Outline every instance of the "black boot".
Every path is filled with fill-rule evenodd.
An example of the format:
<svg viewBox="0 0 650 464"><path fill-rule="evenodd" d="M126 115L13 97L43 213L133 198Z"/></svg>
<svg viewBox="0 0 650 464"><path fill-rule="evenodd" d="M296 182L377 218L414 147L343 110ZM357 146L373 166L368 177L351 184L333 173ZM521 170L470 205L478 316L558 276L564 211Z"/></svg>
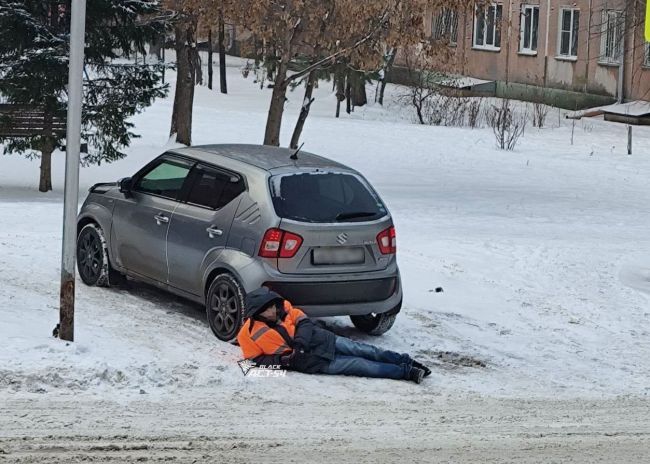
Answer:
<svg viewBox="0 0 650 464"><path fill-rule="evenodd" d="M420 369L424 371L424 377L428 377L432 372L429 368L417 361L413 360L412 362L412 366L416 368Z"/></svg>
<svg viewBox="0 0 650 464"><path fill-rule="evenodd" d="M416 367L411 367L411 368L408 375L408 380L412 381L418 384L422 382L425 373L424 370L420 369Z"/></svg>

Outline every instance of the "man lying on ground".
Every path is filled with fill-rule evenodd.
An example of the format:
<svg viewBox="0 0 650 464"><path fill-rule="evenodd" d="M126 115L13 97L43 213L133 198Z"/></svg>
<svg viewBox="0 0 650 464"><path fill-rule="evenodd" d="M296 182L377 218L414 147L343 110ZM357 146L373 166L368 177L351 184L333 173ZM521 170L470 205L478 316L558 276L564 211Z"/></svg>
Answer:
<svg viewBox="0 0 650 464"><path fill-rule="evenodd" d="M245 303L245 321L237 337L243 356L261 366L278 365L286 369L307 373L333 374L409 380L418 383L432 372L407 354L401 354L351 340L338 335L315 324L299 309L294 307L278 294L263 287L248 294Z"/></svg>

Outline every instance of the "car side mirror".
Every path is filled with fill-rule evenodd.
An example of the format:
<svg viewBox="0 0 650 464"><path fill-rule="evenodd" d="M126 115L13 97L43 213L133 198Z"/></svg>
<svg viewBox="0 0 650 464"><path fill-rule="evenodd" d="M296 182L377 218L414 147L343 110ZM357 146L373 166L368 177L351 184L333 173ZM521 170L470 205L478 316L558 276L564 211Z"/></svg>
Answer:
<svg viewBox="0 0 650 464"><path fill-rule="evenodd" d="M127 196L129 196L131 192L132 188L132 178L130 177L121 178L118 182L119 191Z"/></svg>

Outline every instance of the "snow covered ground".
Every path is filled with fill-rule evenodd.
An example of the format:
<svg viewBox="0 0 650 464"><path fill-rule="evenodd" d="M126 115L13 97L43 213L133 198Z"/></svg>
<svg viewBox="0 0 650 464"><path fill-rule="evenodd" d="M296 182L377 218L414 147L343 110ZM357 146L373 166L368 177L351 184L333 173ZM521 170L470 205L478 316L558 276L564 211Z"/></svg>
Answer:
<svg viewBox="0 0 650 464"><path fill-rule="evenodd" d="M88 288L78 281L75 343L68 345L50 336L57 319L64 157L58 152L53 160L53 193L37 193L38 164L16 155L0 157L0 407L0 436L62 434L151 433L211 436L210 420L196 419L212 408L232 427L232 441L245 431L256 405L288 407L291 397L300 398L289 431L338 427L331 437L365 434L376 440L382 430L399 437L409 424L413 449L447 445L428 440L454 411L463 410L463 429L471 435L473 414L501 414L513 431L519 417L543 417L546 423L574 427L586 420L579 412L625 398L633 404L606 431L626 423L630 433L647 426L650 365L650 128L634 127L634 156L626 156L626 127L596 119L577 121L571 146L572 123L551 112L546 129L529 128L514 152L497 151L491 130L419 126L412 123L413 115L396 102L403 89L389 85L387 107L371 104L335 120L331 83L321 82L303 136L305 150L333 158L362 171L379 191L395 218L405 297L403 309L392 331L377 339L356 334L346 317L326 320L337 332L411 354L434 366L434 374L420 386L394 381L289 374L285 379L244 378L236 363L240 356L238 348L218 341L209 332L201 307L135 282L125 289ZM196 88L193 143L261 143L270 91L241 76L239 60L229 67L229 95ZM138 134L125 160L81 170L82 197L89 185L130 175L167 147L172 98L167 98L134 119ZM290 94L282 132L282 143L287 144L303 97L301 88ZM185 434L171 427L164 406L185 417ZM42 417L42 409L64 404L69 412ZM73 408L77 401L92 416L92 420ZM607 415L593 421L607 424ZM12 451L14 441L3 446Z"/></svg>

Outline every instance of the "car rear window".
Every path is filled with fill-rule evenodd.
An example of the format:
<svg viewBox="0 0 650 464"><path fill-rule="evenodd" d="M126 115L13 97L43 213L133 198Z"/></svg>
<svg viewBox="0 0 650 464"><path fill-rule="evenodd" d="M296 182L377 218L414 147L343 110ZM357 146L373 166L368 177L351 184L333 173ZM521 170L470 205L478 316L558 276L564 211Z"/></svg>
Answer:
<svg viewBox="0 0 650 464"><path fill-rule="evenodd" d="M271 194L276 213L283 218L306 222L324 223L369 221L379 219L387 214L387 210L377 195L361 177L352 174L331 172L310 172L275 176L270 179Z"/></svg>

